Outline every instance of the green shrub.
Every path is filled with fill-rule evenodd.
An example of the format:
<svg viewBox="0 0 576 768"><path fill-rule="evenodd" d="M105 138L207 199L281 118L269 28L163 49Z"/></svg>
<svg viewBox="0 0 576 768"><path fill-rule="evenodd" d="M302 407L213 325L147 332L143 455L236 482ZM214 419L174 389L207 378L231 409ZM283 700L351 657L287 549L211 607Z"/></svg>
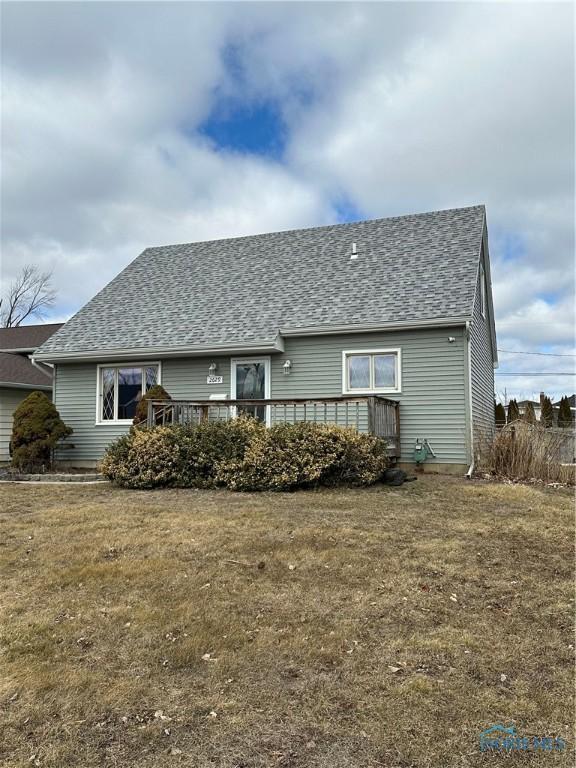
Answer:
<svg viewBox="0 0 576 768"><path fill-rule="evenodd" d="M129 433L116 440L108 449L101 463L101 471L105 477L120 486L134 488L149 488L176 485L180 463L180 430L170 426L147 429L131 429Z"/></svg>
<svg viewBox="0 0 576 768"><path fill-rule="evenodd" d="M340 485L368 485L378 481L387 464L385 448L382 441L370 435L357 433L353 430L334 426L304 422L293 424L280 424L266 430L250 443L242 461L225 463L218 474L219 482L232 490L247 491L284 491L321 485L331 486Z"/></svg>
<svg viewBox="0 0 576 768"><path fill-rule="evenodd" d="M136 407L133 423L135 425L145 424L147 419L148 405L148 400L170 400L172 399L166 390L161 385L157 384L150 387L141 398Z"/></svg>
<svg viewBox="0 0 576 768"><path fill-rule="evenodd" d="M222 484L220 473L223 466L243 459L248 446L265 434L266 428L262 423L248 416L242 416L229 421L204 421L199 425L182 429L180 433L181 460L177 482L180 487L210 488Z"/></svg>
<svg viewBox="0 0 576 768"><path fill-rule="evenodd" d="M64 424L56 408L49 398L43 392L35 391L26 397L19 405L14 412L11 444L12 452L12 465L17 469L24 472L43 471L52 466L54 448L58 442L72 433L72 429Z"/></svg>
<svg viewBox="0 0 576 768"><path fill-rule="evenodd" d="M101 463L101 470L105 477L121 486L137 488L148 488L160 486L207 488L215 487L221 463L240 460L250 442L259 432L265 431L265 426L246 416L227 422L204 422L195 426L172 426L138 429L132 428L129 433L118 439L109 446Z"/></svg>
<svg viewBox="0 0 576 768"><path fill-rule="evenodd" d="M206 422L190 427L172 426L133 430L110 446L101 464L103 474L118 485L136 488L167 486L206 488L221 486L240 491L273 490L277 491L325 485L367 485L377 481L387 465L385 446L378 438L339 427L309 423L281 424L268 429L252 418L244 416L227 422Z"/></svg>

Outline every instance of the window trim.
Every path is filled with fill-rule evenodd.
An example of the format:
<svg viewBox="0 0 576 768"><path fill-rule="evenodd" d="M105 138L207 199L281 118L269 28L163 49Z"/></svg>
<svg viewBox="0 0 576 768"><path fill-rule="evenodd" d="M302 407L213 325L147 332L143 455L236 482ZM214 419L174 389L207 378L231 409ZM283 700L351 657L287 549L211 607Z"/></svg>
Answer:
<svg viewBox="0 0 576 768"><path fill-rule="evenodd" d="M344 350L342 353L342 393L346 395L395 394L401 393L401 373L402 369L401 352L401 348L379 348L375 349L360 349ZM373 356L383 354L396 354L396 387L392 388L388 387L382 388L371 387L361 389L348 387L348 373L347 358L353 356L368 355ZM371 361L371 378L372 376L373 364Z"/></svg>
<svg viewBox="0 0 576 768"><path fill-rule="evenodd" d="M486 280L484 265L480 262L479 274L480 272L480 311L483 318L487 317L486 316L486 303L487 299Z"/></svg>
<svg viewBox="0 0 576 768"><path fill-rule="evenodd" d="M153 366L157 366L158 370L157 384L161 384L162 380L162 366L161 361L153 360L149 361L127 362L119 362L101 363L97 364L96 401L96 413L95 426L120 425L132 425L133 419L102 419L102 409L101 370L107 368L113 368L117 370L121 368L126 368L137 367L143 368ZM115 384L114 407L115 415L118 409L118 392Z"/></svg>

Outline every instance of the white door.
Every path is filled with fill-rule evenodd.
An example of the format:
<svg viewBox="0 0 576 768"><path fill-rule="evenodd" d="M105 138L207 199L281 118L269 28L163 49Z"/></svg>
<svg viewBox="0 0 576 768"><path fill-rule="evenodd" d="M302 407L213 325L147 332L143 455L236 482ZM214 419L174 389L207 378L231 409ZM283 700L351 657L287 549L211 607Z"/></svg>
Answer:
<svg viewBox="0 0 576 768"><path fill-rule="evenodd" d="M232 399L253 400L270 399L270 357L267 358L249 358L235 359L231 361L232 368L231 373ZM239 408L240 412L247 413L269 425L270 421L269 406L257 405L251 406L247 405Z"/></svg>

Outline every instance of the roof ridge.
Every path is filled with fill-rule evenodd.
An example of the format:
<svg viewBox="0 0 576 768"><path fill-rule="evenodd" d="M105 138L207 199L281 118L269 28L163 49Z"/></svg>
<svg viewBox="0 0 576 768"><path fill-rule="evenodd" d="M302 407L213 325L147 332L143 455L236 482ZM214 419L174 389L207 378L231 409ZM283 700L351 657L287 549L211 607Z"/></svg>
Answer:
<svg viewBox="0 0 576 768"><path fill-rule="evenodd" d="M397 216L377 217L369 219L360 219L350 222L340 222L332 224L263 232L246 235L174 243L146 247L142 253L169 248L174 248L191 245L206 245L223 242L241 241L273 235L301 233L315 231L323 231L352 226L360 224L372 224L385 221L396 221L405 219L431 216L443 213L448 213L481 209L485 211L485 204L475 204L477 205L464 206L405 214Z"/></svg>

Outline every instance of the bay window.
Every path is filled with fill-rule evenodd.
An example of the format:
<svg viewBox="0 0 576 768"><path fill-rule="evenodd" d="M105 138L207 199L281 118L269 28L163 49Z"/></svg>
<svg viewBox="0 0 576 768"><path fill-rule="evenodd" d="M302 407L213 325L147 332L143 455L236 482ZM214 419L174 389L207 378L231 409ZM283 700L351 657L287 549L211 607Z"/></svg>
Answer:
<svg viewBox="0 0 576 768"><path fill-rule="evenodd" d="M387 349L385 350L360 350L344 351L343 356L343 394L350 394L391 393L400 392L400 349Z"/></svg>
<svg viewBox="0 0 576 768"><path fill-rule="evenodd" d="M131 422L135 414L136 407L143 394L152 386L160 382L160 367L158 363L147 363L145 364L132 364L113 366L104 365L98 366L98 380L97 384L98 394L97 417L98 423L111 423L116 422L127 423Z"/></svg>

